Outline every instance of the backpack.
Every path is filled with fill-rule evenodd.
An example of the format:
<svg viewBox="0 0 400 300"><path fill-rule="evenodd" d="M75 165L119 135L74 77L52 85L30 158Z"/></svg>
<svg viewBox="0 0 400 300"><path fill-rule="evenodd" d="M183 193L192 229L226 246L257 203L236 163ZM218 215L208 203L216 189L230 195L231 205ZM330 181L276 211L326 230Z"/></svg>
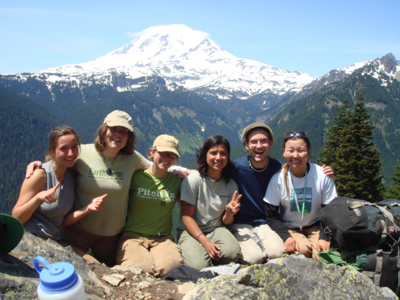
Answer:
<svg viewBox="0 0 400 300"><path fill-rule="evenodd" d="M381 201L377 203L371 203L363 200L338 197L321 210L320 217L324 232L332 237L332 247L338 248L342 259L348 263L357 267L378 286L384 287L388 287L398 295L400 294L400 261L399 252L400 230L400 200L392 199Z"/></svg>
<svg viewBox="0 0 400 300"><path fill-rule="evenodd" d="M352 251L362 250L371 245L380 245L390 248L392 244L398 243L400 236L400 200L391 199L382 201L377 203L371 203L364 200L337 197L320 211L320 219L325 233L333 238L334 246L340 249Z"/></svg>

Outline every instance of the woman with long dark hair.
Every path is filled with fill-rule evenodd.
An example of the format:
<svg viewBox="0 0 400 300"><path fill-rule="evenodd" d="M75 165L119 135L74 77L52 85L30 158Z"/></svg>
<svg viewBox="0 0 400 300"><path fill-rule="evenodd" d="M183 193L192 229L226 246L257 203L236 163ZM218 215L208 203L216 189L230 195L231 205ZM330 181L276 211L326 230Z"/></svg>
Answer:
<svg viewBox="0 0 400 300"><path fill-rule="evenodd" d="M237 192L237 186L230 176L230 142L221 135L213 135L206 139L202 147L197 153L197 170L184 179L181 186L181 204L182 222L178 229L179 243L185 264L197 269L204 268L213 264L226 264L239 261L240 256L240 249L236 239L225 226L231 224L235 215L240 209L239 201L241 197Z"/></svg>

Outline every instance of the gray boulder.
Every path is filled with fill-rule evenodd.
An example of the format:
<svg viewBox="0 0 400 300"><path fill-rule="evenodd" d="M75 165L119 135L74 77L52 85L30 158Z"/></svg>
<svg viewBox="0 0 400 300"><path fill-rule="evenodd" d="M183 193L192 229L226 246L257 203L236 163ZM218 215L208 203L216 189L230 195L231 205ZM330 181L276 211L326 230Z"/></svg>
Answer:
<svg viewBox="0 0 400 300"><path fill-rule="evenodd" d="M370 279L350 267L345 268L334 265L328 265L313 259L307 259L294 256L290 256L287 258L279 259L274 262L261 265L254 265L241 270L236 275L222 275L212 279L207 280L185 295L184 300L205 299L285 299L372 299L398 299L396 295L391 291L387 289L382 289L374 285Z"/></svg>

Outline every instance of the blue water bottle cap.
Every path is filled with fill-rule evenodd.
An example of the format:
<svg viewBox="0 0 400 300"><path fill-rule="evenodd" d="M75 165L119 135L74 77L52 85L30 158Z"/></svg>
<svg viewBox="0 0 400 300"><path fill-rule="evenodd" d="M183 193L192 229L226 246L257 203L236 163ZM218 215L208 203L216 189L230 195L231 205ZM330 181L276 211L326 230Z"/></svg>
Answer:
<svg viewBox="0 0 400 300"><path fill-rule="evenodd" d="M59 262L52 264L48 263L42 256L37 256L34 260L34 265L37 271L40 275L40 287L47 292L51 292L55 293L67 290L73 286L74 286L78 279L75 269L73 265L67 262ZM39 266L39 262L43 264L46 267L43 269Z"/></svg>

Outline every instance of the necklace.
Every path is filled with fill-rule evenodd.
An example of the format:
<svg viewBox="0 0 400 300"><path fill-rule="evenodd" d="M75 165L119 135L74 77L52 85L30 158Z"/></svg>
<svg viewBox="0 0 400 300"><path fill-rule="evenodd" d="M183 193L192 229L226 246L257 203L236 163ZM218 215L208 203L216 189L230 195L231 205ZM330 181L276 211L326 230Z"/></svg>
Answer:
<svg viewBox="0 0 400 300"><path fill-rule="evenodd" d="M300 231L302 231L303 223L303 219L305 211L306 194L307 182L307 171L306 169L305 178L305 182L303 192L303 198L302 207L300 211L299 202L297 196L297 194L294 188L295 185L294 184L293 175L289 167L289 171L291 178L292 184L291 193L293 197L294 198L298 213L301 214L300 227Z"/></svg>
<svg viewBox="0 0 400 300"><path fill-rule="evenodd" d="M250 157L248 160L249 161L249 165L252 170L256 172L262 172L266 170L269 164L269 158L268 161L265 167L261 169L257 169L254 167L253 166L251 163Z"/></svg>
<svg viewBox="0 0 400 300"><path fill-rule="evenodd" d="M101 156L103 161L107 168L106 172L108 176L112 176L114 174L112 170L112 167L115 161L118 156L118 154L115 156L113 161L110 166L107 161L106 160L106 159L102 153L101 152Z"/></svg>

